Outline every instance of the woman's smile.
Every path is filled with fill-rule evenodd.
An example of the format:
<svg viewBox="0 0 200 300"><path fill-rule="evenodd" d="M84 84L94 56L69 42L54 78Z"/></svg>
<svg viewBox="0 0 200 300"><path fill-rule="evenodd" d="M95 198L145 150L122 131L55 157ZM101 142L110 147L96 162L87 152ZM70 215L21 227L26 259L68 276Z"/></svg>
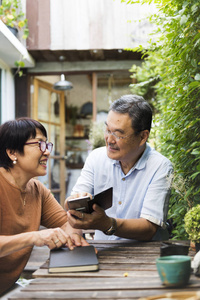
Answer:
<svg viewBox="0 0 200 300"><path fill-rule="evenodd" d="M44 160L40 160L39 164L43 166L45 168L47 168L47 159L42 159Z"/></svg>

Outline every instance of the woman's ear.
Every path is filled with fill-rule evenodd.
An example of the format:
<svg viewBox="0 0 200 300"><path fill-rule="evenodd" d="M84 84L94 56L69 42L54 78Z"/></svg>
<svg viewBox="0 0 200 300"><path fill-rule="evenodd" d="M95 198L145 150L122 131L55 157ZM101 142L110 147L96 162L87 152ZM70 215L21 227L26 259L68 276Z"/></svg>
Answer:
<svg viewBox="0 0 200 300"><path fill-rule="evenodd" d="M8 149L6 149L6 152L9 157L13 162L13 164L16 164L17 160L16 152L12 150Z"/></svg>

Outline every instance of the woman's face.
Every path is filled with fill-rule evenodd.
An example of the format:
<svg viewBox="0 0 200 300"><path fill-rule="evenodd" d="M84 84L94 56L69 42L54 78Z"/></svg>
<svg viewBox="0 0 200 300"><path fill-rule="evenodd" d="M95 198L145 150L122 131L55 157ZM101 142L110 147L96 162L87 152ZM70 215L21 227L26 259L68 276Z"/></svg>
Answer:
<svg viewBox="0 0 200 300"><path fill-rule="evenodd" d="M17 163L14 168L15 168L19 169L17 170L23 173L23 176L26 176L28 180L33 177L42 176L46 175L47 171L47 163L50 153L48 149L46 149L44 153L40 150L39 143L31 144L30 143L32 143L42 141L46 142L46 137L42 134L40 130L36 129L36 136L35 138L31 138L25 142L29 144L24 144L24 154L21 154L17 152L16 151L15 155L17 159Z"/></svg>

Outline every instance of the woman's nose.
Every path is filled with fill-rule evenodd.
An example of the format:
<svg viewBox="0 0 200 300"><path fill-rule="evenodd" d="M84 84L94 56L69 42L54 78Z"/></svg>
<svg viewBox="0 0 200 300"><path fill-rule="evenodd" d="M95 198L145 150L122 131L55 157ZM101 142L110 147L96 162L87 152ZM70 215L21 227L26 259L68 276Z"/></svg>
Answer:
<svg viewBox="0 0 200 300"><path fill-rule="evenodd" d="M50 152L47 147L46 149L43 153L43 155L50 156Z"/></svg>

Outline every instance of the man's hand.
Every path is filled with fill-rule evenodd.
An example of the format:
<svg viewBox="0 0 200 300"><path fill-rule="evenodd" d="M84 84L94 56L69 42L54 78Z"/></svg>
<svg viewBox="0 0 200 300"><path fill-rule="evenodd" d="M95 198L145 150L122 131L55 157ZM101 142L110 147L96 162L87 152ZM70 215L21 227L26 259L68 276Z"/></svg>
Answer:
<svg viewBox="0 0 200 300"><path fill-rule="evenodd" d="M69 224L74 228L79 229L96 229L104 232L110 228L112 224L112 219L106 215L104 210L97 205L95 203L93 206L94 211L90 214L83 213L79 211L71 210L67 212ZM145 241L150 241L157 231L158 225L155 224L143 218L135 219L121 219L117 219L117 227L115 235L122 238L133 239Z"/></svg>
<svg viewBox="0 0 200 300"><path fill-rule="evenodd" d="M97 205L95 203L93 206L93 210L94 210L91 214L87 214L79 211L74 210L70 210L67 212L69 225L70 224L73 228L80 229L86 229L84 230L91 229L95 229L103 231L107 230L111 225L111 220L106 214L104 210Z"/></svg>

